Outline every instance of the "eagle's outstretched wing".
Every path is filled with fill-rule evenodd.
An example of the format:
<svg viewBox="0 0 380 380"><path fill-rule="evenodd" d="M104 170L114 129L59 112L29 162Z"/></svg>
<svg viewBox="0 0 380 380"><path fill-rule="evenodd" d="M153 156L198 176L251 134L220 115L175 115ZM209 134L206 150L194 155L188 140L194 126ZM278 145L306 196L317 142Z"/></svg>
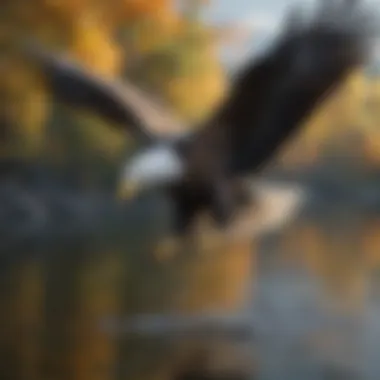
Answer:
<svg viewBox="0 0 380 380"><path fill-rule="evenodd" d="M242 175L257 170L271 158L287 137L297 130L320 102L324 100L333 89L344 81L347 75L355 68L365 63L368 58L370 35L368 15L363 8L349 0L323 1L312 17L291 17L274 45L259 59L249 64L239 77L226 101L196 138L197 144L212 144L219 135L227 165L232 173ZM196 154L199 149L193 149Z"/></svg>
<svg viewBox="0 0 380 380"><path fill-rule="evenodd" d="M184 127L176 117L158 101L147 94L141 89L126 80L121 83L115 82L99 77L68 57L50 52L34 41L29 41L23 44L23 49L42 71L47 80L48 84L53 96L59 101L75 108L87 110L107 120L118 124L127 129L137 139L142 143L149 143L162 136L183 130Z"/></svg>

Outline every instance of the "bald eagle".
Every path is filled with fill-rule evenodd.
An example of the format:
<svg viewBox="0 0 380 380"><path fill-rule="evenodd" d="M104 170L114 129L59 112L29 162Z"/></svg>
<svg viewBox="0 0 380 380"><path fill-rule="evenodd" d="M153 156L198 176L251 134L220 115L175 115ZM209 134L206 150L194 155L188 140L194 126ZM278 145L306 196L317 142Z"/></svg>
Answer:
<svg viewBox="0 0 380 380"><path fill-rule="evenodd" d="M174 205L174 230L177 237L187 232L200 213L207 212L219 230L224 232L230 226L235 216L254 200L247 179L259 172L288 138L300 129L315 108L356 68L366 63L370 50L369 15L357 1L321 1L311 14L298 17L286 17L284 26L275 41L267 51L251 61L235 78L229 95L208 119L193 128L183 125L161 104L128 81L114 83L91 73L70 58L50 53L35 44L27 43L29 55L40 65L57 100L77 108L86 109L128 129L140 145L140 150L128 161L121 174L121 186L124 193L150 188L162 188Z"/></svg>

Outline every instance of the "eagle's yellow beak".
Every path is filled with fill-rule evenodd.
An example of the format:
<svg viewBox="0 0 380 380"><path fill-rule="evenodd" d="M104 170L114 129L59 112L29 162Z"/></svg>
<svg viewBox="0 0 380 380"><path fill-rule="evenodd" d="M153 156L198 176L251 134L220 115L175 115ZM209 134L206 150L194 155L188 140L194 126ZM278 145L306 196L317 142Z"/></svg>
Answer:
<svg viewBox="0 0 380 380"><path fill-rule="evenodd" d="M117 198L123 200L130 200L134 198L137 194L139 191L140 187L138 183L134 182L121 182L118 187L117 192Z"/></svg>

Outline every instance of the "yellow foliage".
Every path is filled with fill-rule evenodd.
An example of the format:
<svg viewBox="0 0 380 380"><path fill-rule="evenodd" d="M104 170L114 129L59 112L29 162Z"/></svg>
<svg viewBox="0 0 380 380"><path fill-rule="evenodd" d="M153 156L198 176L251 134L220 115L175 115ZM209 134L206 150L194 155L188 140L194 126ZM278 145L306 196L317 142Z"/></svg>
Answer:
<svg viewBox="0 0 380 380"><path fill-rule="evenodd" d="M24 136L23 140L27 143L32 153L41 148L41 143L43 142L44 124L46 116L46 93L41 89L35 89L32 91L28 91L25 95L24 101L21 105L20 116L20 123L23 127L22 132Z"/></svg>
<svg viewBox="0 0 380 380"><path fill-rule="evenodd" d="M44 97L44 93L37 79L21 60L16 57L9 54L4 62L4 74L1 80L1 87L3 92L4 98L2 103L7 119L12 127L14 136L20 136L19 143L15 141L10 142L9 146L2 146L1 154L12 155L15 153L25 155L36 152L41 147L44 131L44 124L46 113L46 101Z"/></svg>
<svg viewBox="0 0 380 380"><path fill-rule="evenodd" d="M338 149L351 149L345 142L345 139L351 132L358 131L367 136L367 142L365 147L365 151L359 152L365 157L371 157L371 160L380 160L380 146L377 141L380 135L376 132L380 114L377 115L376 91L378 93L376 81L371 81L365 76L361 70L352 73L344 84L334 91L334 93L315 110L310 119L306 121L306 127L293 144L288 149L285 156L287 165L290 162L302 164L309 164L318 160L323 153L326 143L332 144ZM372 111L367 107L368 100L373 104ZM364 148L358 145L358 149Z"/></svg>
<svg viewBox="0 0 380 380"><path fill-rule="evenodd" d="M197 122L206 116L222 99L225 94L227 87L226 75L220 62L214 45L206 27L185 20L180 27L187 26L188 30L180 30L174 39L173 43L165 46L151 58L144 72L145 82L160 91L178 113L188 121Z"/></svg>
<svg viewBox="0 0 380 380"><path fill-rule="evenodd" d="M365 147L366 147L366 153L369 159L374 163L380 163L380 134L378 133L376 134L372 134L369 136L367 136Z"/></svg>
<svg viewBox="0 0 380 380"><path fill-rule="evenodd" d="M127 19L134 19L148 16L152 15L156 15L157 13L164 12L167 10L172 8L172 2L169 0L120 0L120 10L123 11L123 16Z"/></svg>
<svg viewBox="0 0 380 380"><path fill-rule="evenodd" d="M112 35L96 14L87 12L77 16L73 25L71 50L74 56L80 60L83 64L99 73L100 75L109 76L113 75L119 71L122 57L120 49L112 39Z"/></svg>
<svg viewBox="0 0 380 380"><path fill-rule="evenodd" d="M369 269L379 265L380 263L380 225L379 220L375 220L369 227L366 232L361 238L361 243L363 254L365 261L369 268Z"/></svg>
<svg viewBox="0 0 380 380"><path fill-rule="evenodd" d="M223 77L217 73L203 75L200 77L196 77L196 75L191 75L184 77L179 76L171 80L167 85L165 93L169 100L180 113L181 115L190 120L197 120L206 116L206 114L218 104L222 98L226 87L226 82Z"/></svg>
<svg viewBox="0 0 380 380"><path fill-rule="evenodd" d="M75 115L78 122L78 126L85 137L87 143L92 149L95 155L99 155L111 159L116 159L120 157L120 153L124 150L126 146L125 131L110 125L97 118L81 114Z"/></svg>
<svg viewBox="0 0 380 380"><path fill-rule="evenodd" d="M131 57L137 56L142 63L136 78L163 96L182 117L189 121L197 122L205 118L222 99L227 89L227 83L224 71L219 61L214 29L201 22L196 15L200 6L205 6L203 1L187 1L188 13L182 16L171 0L114 0L110 1L92 0L4 0L1 17L4 23L0 36L10 44L26 35L35 36L49 46L65 50L77 58L87 67L103 76L114 77L119 75L125 62ZM380 103L380 80L366 78L360 70L351 75L347 83L316 111L311 119L306 122L306 128L297 139L289 150L285 150L285 161L289 163L308 162L317 160L325 142L343 135L350 129L357 128L368 134L365 153L371 160L380 161L380 137L376 131L379 119L377 103ZM28 68L13 56L8 56L8 64L2 59L2 67L6 68L6 73L0 80L6 96L4 102L16 130L21 129L24 138L36 148L43 139L44 129L49 103L45 100L46 95ZM113 132L107 123L95 121L83 115L79 119L78 124L83 126L89 147L102 152L122 149L120 132ZM119 44L116 37L125 32L128 39ZM368 99L373 106L367 106ZM89 123L95 128L88 128Z"/></svg>
<svg viewBox="0 0 380 380"><path fill-rule="evenodd" d="M169 40L177 27L180 19L170 1L127 1L123 0L106 2L95 0L38 0L27 2L21 0L5 1L2 15L7 22L2 34L8 42L17 42L18 39L33 35L49 46L56 48L60 46L82 62L85 66L103 76L118 76L125 57L124 47L117 43L115 37L118 27L127 23L131 26L137 22L150 19L150 28L141 28L138 33L141 43L140 49L143 54L144 45L155 47L155 45ZM39 81L36 81L29 67L23 65L14 57L9 56L8 64L2 62L2 67L6 67L6 74L2 79L1 85L5 92L6 97L3 104L15 130L22 132L22 144L28 141L34 146L42 137L49 103ZM125 142L120 131L115 131L103 122L95 121L84 116L78 119L79 125L83 125L88 147L92 146L97 151L110 152L121 150ZM8 150L17 149L12 142ZM88 128L88 123L92 123L93 128Z"/></svg>

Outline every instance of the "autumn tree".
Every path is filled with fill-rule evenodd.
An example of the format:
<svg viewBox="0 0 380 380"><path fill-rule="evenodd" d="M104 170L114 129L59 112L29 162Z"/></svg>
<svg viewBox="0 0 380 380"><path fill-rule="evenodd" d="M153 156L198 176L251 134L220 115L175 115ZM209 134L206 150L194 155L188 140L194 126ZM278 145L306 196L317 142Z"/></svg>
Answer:
<svg viewBox="0 0 380 380"><path fill-rule="evenodd" d="M28 2L17 0L6 2L5 16L7 20L5 40L9 46L6 65L5 107L9 123L17 133L18 151L24 152L25 142L31 145L31 154L48 156L50 161L71 161L78 168L97 167L107 161L112 165L120 160L122 154L128 146L128 142L122 130L111 127L110 123L82 112L74 112L50 101L48 91L38 70L27 65L17 53L17 42L28 36L32 36L53 49L67 53L81 62L87 69L110 79L128 78L159 94L184 120L195 121L201 119L216 105L225 90L225 74L219 61L215 44L212 37L212 29L201 22L198 16L200 4L190 4L185 12L180 13L169 0L115 0L107 2L92 0L37 0ZM17 154L16 144L7 144L6 155Z"/></svg>

